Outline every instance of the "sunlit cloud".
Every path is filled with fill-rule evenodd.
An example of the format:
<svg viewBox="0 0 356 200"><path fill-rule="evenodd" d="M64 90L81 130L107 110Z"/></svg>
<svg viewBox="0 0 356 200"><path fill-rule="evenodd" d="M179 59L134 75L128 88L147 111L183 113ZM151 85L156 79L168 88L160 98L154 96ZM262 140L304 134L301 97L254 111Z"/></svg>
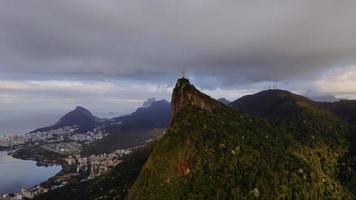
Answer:
<svg viewBox="0 0 356 200"><path fill-rule="evenodd" d="M202 93L203 92L207 94L216 99L223 98L225 98L231 101L233 101L245 95L251 94L256 92L256 90L250 89L227 89L218 88L214 89L202 89Z"/></svg>
<svg viewBox="0 0 356 200"><path fill-rule="evenodd" d="M332 93L337 94L356 94L356 67L354 64L353 66L349 66L342 68L338 68L333 70L329 72L320 79L321 80L316 81L316 87L322 92Z"/></svg>
<svg viewBox="0 0 356 200"><path fill-rule="evenodd" d="M26 80L22 81L6 80L0 80L0 110L17 109L22 109L26 108L35 110L40 109L54 109L69 110L78 105L90 108L99 111L120 111L120 113L128 113L133 111L143 103L148 98L153 97L160 99L165 99L169 100L171 95L172 87L167 85L159 85L146 82L128 81L118 80L96 81L90 81L84 80L80 81L70 80Z"/></svg>
<svg viewBox="0 0 356 200"><path fill-rule="evenodd" d="M91 82L71 81L48 80L44 81L35 80L25 81L16 81L0 80L0 90L62 90L83 91L87 91L96 92L100 93L113 91L114 85L108 82L97 82L89 81Z"/></svg>

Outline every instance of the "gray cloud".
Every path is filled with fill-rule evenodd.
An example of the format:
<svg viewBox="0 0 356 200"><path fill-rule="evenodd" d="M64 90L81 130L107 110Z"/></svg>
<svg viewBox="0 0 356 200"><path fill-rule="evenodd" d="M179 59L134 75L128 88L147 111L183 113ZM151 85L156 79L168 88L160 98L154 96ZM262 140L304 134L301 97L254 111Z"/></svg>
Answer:
<svg viewBox="0 0 356 200"><path fill-rule="evenodd" d="M14 120L27 122L26 128L36 128L57 120L60 115L79 105L86 107L95 113L115 112L119 115L134 111L146 99L150 97L170 99L172 88L182 69L187 70L191 81L206 93L216 98L225 97L232 101L243 95L269 88L270 82L277 81L280 88L303 94L310 90L309 95L331 93L343 98L356 98L356 26L353 21L356 17L356 2L343 0L271 0L267 1L217 0L88 0L1 0L0 10L0 131L13 131L19 128L18 123L10 123ZM41 115L41 123L36 122L36 113Z"/></svg>
<svg viewBox="0 0 356 200"><path fill-rule="evenodd" d="M312 1L308 0L294 1L285 0L275 1L219 1L187 0L177 1L155 0L151 1L139 0L122 1L118 0L80 0L74 1L68 0L56 1L34 0L23 1L17 0L5 0L0 7L0 73L24 76L31 73L57 79L70 76L74 78L91 78L99 76L103 77L137 79L160 82L174 79L182 69L188 70L193 76L207 78L214 76L220 85L231 85L239 83L275 80L283 81L295 79L313 79L321 72L341 65L345 65L355 63L356 49L356 27L353 21L356 17L356 1Z"/></svg>

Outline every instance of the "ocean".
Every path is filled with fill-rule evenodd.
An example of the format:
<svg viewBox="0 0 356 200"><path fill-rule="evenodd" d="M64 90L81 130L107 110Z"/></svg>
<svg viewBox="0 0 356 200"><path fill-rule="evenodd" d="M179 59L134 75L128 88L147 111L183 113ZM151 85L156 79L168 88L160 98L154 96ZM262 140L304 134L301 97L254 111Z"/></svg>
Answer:
<svg viewBox="0 0 356 200"><path fill-rule="evenodd" d="M7 134L23 134L35 129L38 128L50 125L56 122L65 112L57 111L0 111L0 135Z"/></svg>

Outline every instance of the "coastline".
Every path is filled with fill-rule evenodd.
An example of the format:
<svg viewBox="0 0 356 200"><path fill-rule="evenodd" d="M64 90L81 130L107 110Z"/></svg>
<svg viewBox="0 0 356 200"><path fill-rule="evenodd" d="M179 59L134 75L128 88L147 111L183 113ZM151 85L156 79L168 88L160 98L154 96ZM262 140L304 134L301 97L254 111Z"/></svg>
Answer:
<svg viewBox="0 0 356 200"><path fill-rule="evenodd" d="M63 167L63 160L64 156L52 152L46 151L39 147L34 145L27 145L25 146L9 152L9 156L10 155L15 158L23 160L30 160L35 161L37 166L47 166L45 167L56 165L62 165L62 169Z"/></svg>
<svg viewBox="0 0 356 200"><path fill-rule="evenodd" d="M1 194L0 199L7 199L6 197L4 198L4 196L9 196L7 197L11 198L22 192L23 189L28 190L34 189L35 188L42 187L46 188L52 186L55 182L58 179L67 173L68 169L68 167L63 159L59 157L56 158L58 159L52 159L45 158L45 157L40 155L28 153L24 154L23 153L19 154L15 153L19 150L27 151L28 149L26 148L18 149L0 148L0 152L6 152L7 155L13 158L26 161L27 160L36 162L36 166L41 167L61 166L61 170L52 176L48 178L48 179L36 184L30 186L30 187L26 188L22 188L15 192L13 192L5 193Z"/></svg>

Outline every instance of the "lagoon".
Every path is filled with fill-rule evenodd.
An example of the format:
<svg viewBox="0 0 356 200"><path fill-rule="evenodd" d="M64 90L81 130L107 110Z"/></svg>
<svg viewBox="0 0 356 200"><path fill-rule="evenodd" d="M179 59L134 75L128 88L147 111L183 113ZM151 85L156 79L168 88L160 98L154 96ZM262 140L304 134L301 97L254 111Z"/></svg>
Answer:
<svg viewBox="0 0 356 200"><path fill-rule="evenodd" d="M16 159L10 156L4 151L0 151L0 194L17 192L21 190L21 188L30 188L43 182L54 176L61 171L62 167L58 165L56 166L51 166L47 167L41 166L36 166L36 162L32 161Z"/></svg>

